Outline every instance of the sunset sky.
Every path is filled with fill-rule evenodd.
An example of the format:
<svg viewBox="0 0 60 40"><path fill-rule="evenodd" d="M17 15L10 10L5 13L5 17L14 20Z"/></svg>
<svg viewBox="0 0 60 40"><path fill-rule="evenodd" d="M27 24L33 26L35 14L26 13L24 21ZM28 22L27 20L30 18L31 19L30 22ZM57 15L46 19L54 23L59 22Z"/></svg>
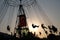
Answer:
<svg viewBox="0 0 60 40"><path fill-rule="evenodd" d="M58 28L59 31L60 31L60 0L37 0L37 4L34 4L36 6L24 7L25 13L27 18L27 23L28 23L29 29L30 31L32 31L32 32L36 32L37 35L39 35L39 32L42 32L42 35L40 37L46 37L46 34L44 33L44 30L41 27L42 22L43 24L45 24L46 27L47 27L47 25L51 25L52 24L56 26L56 28ZM10 28L11 28L11 32L13 32L14 31L15 23L16 22L16 17L18 12L18 9L19 7L13 7L13 6L9 6L6 12L5 12L6 9L4 8L3 11L0 10L0 12L1 12L0 15L1 16L1 13L6 13L0 25L0 30L1 32L9 33L6 29L7 28L7 25L10 25ZM31 26L33 24L39 25L39 28L32 28L32 26ZM0 9L2 6L1 5L3 3L4 0L0 0ZM47 29L48 32L48 29ZM1 19L1 17L0 18ZM38 4L38 5L37 5ZM7 7L7 6L6 7ZM3 11L4 11L4 12Z"/></svg>

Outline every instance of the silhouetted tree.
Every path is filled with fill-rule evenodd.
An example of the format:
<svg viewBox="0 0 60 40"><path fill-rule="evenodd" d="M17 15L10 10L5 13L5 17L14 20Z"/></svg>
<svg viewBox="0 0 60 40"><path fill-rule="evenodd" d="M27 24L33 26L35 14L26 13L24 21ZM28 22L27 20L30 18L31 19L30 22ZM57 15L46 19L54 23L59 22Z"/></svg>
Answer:
<svg viewBox="0 0 60 40"><path fill-rule="evenodd" d="M54 34L50 34L46 37L48 37L48 40L57 40L56 37L56 35Z"/></svg>

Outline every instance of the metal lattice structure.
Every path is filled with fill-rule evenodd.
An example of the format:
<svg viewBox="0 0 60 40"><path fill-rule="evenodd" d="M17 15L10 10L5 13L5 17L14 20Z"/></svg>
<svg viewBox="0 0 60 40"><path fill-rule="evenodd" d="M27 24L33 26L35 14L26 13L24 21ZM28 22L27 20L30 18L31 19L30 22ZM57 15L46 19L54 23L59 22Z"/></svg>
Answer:
<svg viewBox="0 0 60 40"><path fill-rule="evenodd" d="M29 6L33 5L36 1L37 0L21 0L21 3L20 0L8 0L8 4L11 6L19 6L20 4L24 6Z"/></svg>
<svg viewBox="0 0 60 40"><path fill-rule="evenodd" d="M20 15L23 15L24 17L23 19L28 22L27 19L26 15L28 15L30 21L31 22L31 24L33 23L34 24L35 23L35 24L38 24L40 21L41 23L51 24L50 20L49 20L47 15L46 16L44 10L38 5L37 0L3 0L3 2L1 3L1 6L0 6L0 24L1 24L1 31L3 27L2 26L3 26L3 24L6 26L9 25L10 27L13 27L14 24L14 28L17 27L19 20L18 18L20 17ZM6 17L7 16L7 19L4 20L4 17ZM34 22L34 20L36 21L37 20L37 22ZM6 21L6 24L4 23ZM13 32L11 28L11 31ZM39 13L39 15L37 15ZM7 16L7 14L9 15ZM4 22L2 23L2 21ZM28 27L29 29L30 27ZM31 16L31 15L33 15ZM35 16L33 17L33 16ZM34 17L36 17L34 18ZM13 22L15 22L13 23ZM28 26L28 24L27 25ZM16 8L16 9L15 8ZM16 12L15 12L16 11ZM7 13L6 13L7 12ZM15 15L15 16L14 15ZM19 17L18 16L19 16ZM25 18L25 19L24 19ZM6 20L7 20L7 21ZM21 21L20 21L21 22ZM13 25L12 24L13 24ZM19 24L20 25L20 24ZM26 25L25 25L26 26ZM14 29L13 30L14 30Z"/></svg>

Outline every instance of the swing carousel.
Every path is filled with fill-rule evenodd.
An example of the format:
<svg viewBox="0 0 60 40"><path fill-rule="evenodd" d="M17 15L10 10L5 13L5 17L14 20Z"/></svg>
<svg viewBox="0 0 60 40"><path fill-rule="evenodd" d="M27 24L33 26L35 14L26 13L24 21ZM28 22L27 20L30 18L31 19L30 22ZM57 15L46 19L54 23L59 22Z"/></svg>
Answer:
<svg viewBox="0 0 60 40"><path fill-rule="evenodd" d="M42 36L44 37L45 36L47 35L43 32L46 30L43 31L42 28L47 28L46 29L49 28L45 26L51 25L52 25L52 23L49 19L47 15L46 15L44 11L38 4L37 0L4 0L3 5L2 3L2 7L1 10L2 8L0 15L0 23L1 29L0 29L2 32L6 32L9 33L6 31L2 31L2 29L6 29L6 28L2 28L2 26L3 26L7 27L8 31L9 31L11 35L15 35L17 37L22 37L27 35L29 33L27 32L32 32L33 34L36 33L35 37L36 36L43 37ZM45 25L42 27L41 26L41 24ZM41 34L40 31L41 33L42 31L42 35L40 36L39 35ZM4 11L4 12L3 13L3 11ZM38 16L38 14L39 14L39 15ZM43 34L44 34L45 35L43 35ZM40 34L39 34L39 33L40 33Z"/></svg>

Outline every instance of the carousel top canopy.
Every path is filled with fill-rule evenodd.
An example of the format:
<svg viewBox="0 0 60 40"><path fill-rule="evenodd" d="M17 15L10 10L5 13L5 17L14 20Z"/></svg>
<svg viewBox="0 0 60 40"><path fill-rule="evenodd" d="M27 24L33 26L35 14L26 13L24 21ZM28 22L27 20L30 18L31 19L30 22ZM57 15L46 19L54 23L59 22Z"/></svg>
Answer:
<svg viewBox="0 0 60 40"><path fill-rule="evenodd" d="M37 0L7 0L8 4L11 6L17 6L21 5L25 6L29 6L33 5L36 1Z"/></svg>

